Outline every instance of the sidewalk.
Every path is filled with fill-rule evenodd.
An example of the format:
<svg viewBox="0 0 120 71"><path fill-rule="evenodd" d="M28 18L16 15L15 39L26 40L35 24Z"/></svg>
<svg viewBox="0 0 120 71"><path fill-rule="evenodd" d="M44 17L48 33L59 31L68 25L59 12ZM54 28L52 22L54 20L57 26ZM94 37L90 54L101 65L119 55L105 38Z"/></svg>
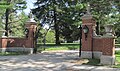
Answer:
<svg viewBox="0 0 120 71"><path fill-rule="evenodd" d="M55 52L45 52L38 54L27 55L11 56L0 56L0 71L120 71L120 69L118 68L112 68L105 66L96 66L86 65L82 65L79 63L76 62L81 59L78 56L78 51L57 51Z"/></svg>

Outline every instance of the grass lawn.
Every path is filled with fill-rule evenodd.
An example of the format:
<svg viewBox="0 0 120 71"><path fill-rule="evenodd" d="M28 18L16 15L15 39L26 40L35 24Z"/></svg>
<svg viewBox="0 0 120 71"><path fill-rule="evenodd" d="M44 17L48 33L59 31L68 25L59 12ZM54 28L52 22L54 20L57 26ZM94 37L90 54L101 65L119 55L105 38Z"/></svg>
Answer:
<svg viewBox="0 0 120 71"><path fill-rule="evenodd" d="M0 52L0 56L5 56L18 55L27 55L29 53L25 52L6 52L4 53Z"/></svg>
<svg viewBox="0 0 120 71"><path fill-rule="evenodd" d="M51 44L46 44L45 46L41 44L38 44L38 52L40 52L44 50L47 51L60 50L75 50L79 49L79 44L77 43L70 43L68 44L63 44L59 45Z"/></svg>
<svg viewBox="0 0 120 71"><path fill-rule="evenodd" d="M87 63L83 63L83 65L90 65L99 66L100 62L100 59L96 59L92 58L94 59L88 58L90 59L84 59L89 61Z"/></svg>
<svg viewBox="0 0 120 71"><path fill-rule="evenodd" d="M119 68L120 68L120 51L116 51L115 53L116 57L116 64L112 67Z"/></svg>

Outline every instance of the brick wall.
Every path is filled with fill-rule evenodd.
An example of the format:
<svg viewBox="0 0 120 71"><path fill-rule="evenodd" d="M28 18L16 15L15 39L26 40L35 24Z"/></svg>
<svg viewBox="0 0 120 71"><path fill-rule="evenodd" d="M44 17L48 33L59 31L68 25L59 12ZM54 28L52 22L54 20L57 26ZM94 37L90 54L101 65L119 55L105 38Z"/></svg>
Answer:
<svg viewBox="0 0 120 71"><path fill-rule="evenodd" d="M27 28L28 28L29 31L28 38L16 38L8 37L0 38L0 46L1 48L14 47L20 47L33 48L34 46L34 32L36 31L36 27L37 27L35 22L27 22L25 26Z"/></svg>
<svg viewBox="0 0 120 71"><path fill-rule="evenodd" d="M0 38L1 42L2 43L0 43L2 48L11 47L30 47L28 48L32 47L33 41L30 41L26 38Z"/></svg>
<svg viewBox="0 0 120 71"><path fill-rule="evenodd" d="M103 55L113 56L115 52L115 39L112 37L106 37L102 36L104 37L97 37L93 38L93 50L96 51L101 51Z"/></svg>
<svg viewBox="0 0 120 71"><path fill-rule="evenodd" d="M98 51L102 52L103 45L104 43L103 44L103 39L99 37L93 37L93 49L94 51Z"/></svg>
<svg viewBox="0 0 120 71"><path fill-rule="evenodd" d="M108 55L113 56L115 51L114 52L115 47L114 42L114 38L110 38L109 37L101 39L103 40L103 49L102 47L103 51L102 49L103 55Z"/></svg>
<svg viewBox="0 0 120 71"><path fill-rule="evenodd" d="M82 48L82 51L91 51L91 47L92 47L92 29L90 29L91 28L93 27L91 25L87 25L88 28L89 28L89 32L86 39L85 39L85 35L84 32L82 31L82 47L84 47ZM83 25L84 26L84 25ZM86 40L87 39L87 40Z"/></svg>
<svg viewBox="0 0 120 71"><path fill-rule="evenodd" d="M2 48L2 39L0 37L0 48Z"/></svg>
<svg viewBox="0 0 120 71"><path fill-rule="evenodd" d="M102 52L102 56L103 55L113 56L115 52L115 42L113 37L108 37L110 36L106 37L105 36L99 37L93 37L93 29L95 28L93 28L96 24L95 20L93 19L92 15L87 15L87 14L83 16L82 19L82 26L83 28L85 24L89 29L89 33L87 34L88 36L87 35L87 40L85 40L85 35L82 29L82 49L81 47L82 51L92 51L90 52L95 51Z"/></svg>

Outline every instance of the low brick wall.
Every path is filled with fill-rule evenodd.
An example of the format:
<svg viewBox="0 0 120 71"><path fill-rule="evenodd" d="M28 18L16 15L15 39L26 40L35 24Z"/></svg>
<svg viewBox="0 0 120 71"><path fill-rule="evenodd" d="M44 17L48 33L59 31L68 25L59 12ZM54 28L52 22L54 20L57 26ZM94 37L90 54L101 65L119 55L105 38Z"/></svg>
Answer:
<svg viewBox="0 0 120 71"><path fill-rule="evenodd" d="M0 48L2 48L2 39L0 37Z"/></svg>
<svg viewBox="0 0 120 71"><path fill-rule="evenodd" d="M33 54L34 47L33 49L34 46L33 43L34 45L33 40L32 38L21 38L17 37L19 38L7 37L2 37L4 38L0 38L0 52L4 52L8 51L12 52L16 51L14 52L20 52L18 51L23 52L27 52Z"/></svg>
<svg viewBox="0 0 120 71"><path fill-rule="evenodd" d="M0 48L4 48L13 47L22 47L31 48L33 43L34 42L26 38L15 38L7 37L9 38L5 37L4 38L0 38Z"/></svg>
<svg viewBox="0 0 120 71"><path fill-rule="evenodd" d="M93 51L98 51L102 52L102 56L103 55L113 56L115 52L115 43L114 45L115 42L114 37L110 36L103 36L101 37L94 37L93 40Z"/></svg>

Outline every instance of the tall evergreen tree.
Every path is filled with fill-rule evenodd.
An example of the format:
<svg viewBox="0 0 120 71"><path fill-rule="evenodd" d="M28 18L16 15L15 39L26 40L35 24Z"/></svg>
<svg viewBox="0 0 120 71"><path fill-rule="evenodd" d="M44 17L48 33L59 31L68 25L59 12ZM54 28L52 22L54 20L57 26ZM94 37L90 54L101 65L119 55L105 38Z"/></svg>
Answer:
<svg viewBox="0 0 120 71"><path fill-rule="evenodd" d="M15 14L16 10L22 10L26 8L26 2L23 0L1 0L0 3L4 5L1 6L3 7L7 5L7 7L5 7L5 15L2 15L6 17L4 17L5 19L5 27L6 33L5 31L5 36L8 36L8 31L10 31L10 28L8 28L9 26L8 27L9 23L9 15L14 12Z"/></svg>
<svg viewBox="0 0 120 71"><path fill-rule="evenodd" d="M55 32L56 44L60 44L59 38L60 34L60 23L61 25L64 24L72 24L76 22L80 21L80 15L83 15L80 13L80 9L82 13L83 9L82 7L84 7L82 4L81 5L79 0L72 1L74 0L36 0L38 1L34 4L37 6L36 8L32 10L34 15L40 20L42 24L48 24L52 26L54 26Z"/></svg>

